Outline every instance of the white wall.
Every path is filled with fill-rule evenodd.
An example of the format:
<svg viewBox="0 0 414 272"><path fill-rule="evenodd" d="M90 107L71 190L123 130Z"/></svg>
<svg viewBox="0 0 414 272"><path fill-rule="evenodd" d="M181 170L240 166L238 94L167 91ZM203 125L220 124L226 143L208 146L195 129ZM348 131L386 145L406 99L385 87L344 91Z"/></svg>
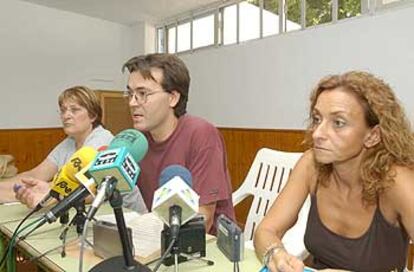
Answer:
<svg viewBox="0 0 414 272"><path fill-rule="evenodd" d="M411 119L414 120L414 40L414 5L390 11L374 16L366 16L345 21L332 25L320 26L312 29L271 37L242 44L200 51L182 56L189 67L192 77L189 105L189 112L206 118L219 126L230 127L279 128L304 128L307 114L308 98L311 89L321 77L327 74L343 72L352 69L368 70L383 78L390 83L403 103Z"/></svg>
<svg viewBox="0 0 414 272"><path fill-rule="evenodd" d="M138 34L129 27L94 18L44 7L29 3L13 0L2 0L0 11L0 128L10 128L60 127L57 111L57 98L61 91L70 86L83 84L92 88L113 89L124 89L125 83L125 77L120 70L122 65L138 47L132 41L132 37Z"/></svg>
<svg viewBox="0 0 414 272"><path fill-rule="evenodd" d="M134 46L131 57L132 56L143 54L155 53L156 39L156 31L155 27L151 24L146 22L139 22L130 26L132 33L132 43Z"/></svg>
<svg viewBox="0 0 414 272"><path fill-rule="evenodd" d="M337 73L352 69L369 70L382 77L392 85L405 106L410 118L414 121L414 105L411 91L414 86L414 38L412 27L414 23L414 5L395 10L391 10L375 16L367 16L311 29L220 48L203 50L181 56L189 66L192 77L189 112L207 118L218 126L270 128L304 128L309 92L319 78L329 73ZM120 71L121 65L131 56L152 51L155 32L148 23L138 23L130 27L98 19L14 0L2 0L0 15L0 128L20 128L51 127L60 126L57 113L57 97L62 90L73 85L84 84L92 88L113 89L124 89L126 78Z"/></svg>

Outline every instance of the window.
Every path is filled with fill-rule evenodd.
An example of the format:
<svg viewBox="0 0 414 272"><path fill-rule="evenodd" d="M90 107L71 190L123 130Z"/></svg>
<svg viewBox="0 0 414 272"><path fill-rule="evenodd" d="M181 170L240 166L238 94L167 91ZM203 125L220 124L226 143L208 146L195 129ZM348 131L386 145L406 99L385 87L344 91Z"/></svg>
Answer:
<svg viewBox="0 0 414 272"><path fill-rule="evenodd" d="M351 17L357 16L361 14L361 1L359 0L338 0L338 19L350 18Z"/></svg>
<svg viewBox="0 0 414 272"><path fill-rule="evenodd" d="M173 26L169 28L168 29L168 45L167 52L171 53L175 53L176 51L176 28L177 27Z"/></svg>
<svg viewBox="0 0 414 272"><path fill-rule="evenodd" d="M166 51L164 47L165 43L165 32L163 27L159 27L161 28L157 28L157 52L160 53L164 52Z"/></svg>
<svg viewBox="0 0 414 272"><path fill-rule="evenodd" d="M287 11L286 12L287 15L284 22L284 31L287 32L300 29L301 27L301 1L299 0L286 0Z"/></svg>
<svg viewBox="0 0 414 272"><path fill-rule="evenodd" d="M193 44L192 48L198 48L214 44L215 31L214 24L214 14L207 16L193 20Z"/></svg>
<svg viewBox="0 0 414 272"><path fill-rule="evenodd" d="M263 22L263 37L279 33L279 1L277 0L266 0L264 1L263 2L263 16L262 14Z"/></svg>
<svg viewBox="0 0 414 272"><path fill-rule="evenodd" d="M187 23L181 24L177 26L177 52L179 52L189 50L191 49L191 23L189 22Z"/></svg>
<svg viewBox="0 0 414 272"><path fill-rule="evenodd" d="M404 1L402 0L378 0L377 2L381 5L385 5L392 4L394 3Z"/></svg>
<svg viewBox="0 0 414 272"><path fill-rule="evenodd" d="M239 3L239 41L244 41L254 39L260 38L260 7L259 7L253 3L251 5L248 0L243 2Z"/></svg>
<svg viewBox="0 0 414 272"><path fill-rule="evenodd" d="M330 22L332 21L332 0L306 0L306 26L312 26Z"/></svg>
<svg viewBox="0 0 414 272"><path fill-rule="evenodd" d="M197 15L192 14L178 20L174 23L165 24L157 28L157 51L173 53L191 50L213 45L227 45L300 29L326 23L335 23L336 21L368 13L368 1L376 1L382 6L389 3L400 2L405 0L245 0L238 1L234 4L225 4L226 1L217 1L217 6L203 11Z"/></svg>
<svg viewBox="0 0 414 272"><path fill-rule="evenodd" d="M234 5L226 7L223 10L223 44L225 45L235 43L237 43L237 5Z"/></svg>

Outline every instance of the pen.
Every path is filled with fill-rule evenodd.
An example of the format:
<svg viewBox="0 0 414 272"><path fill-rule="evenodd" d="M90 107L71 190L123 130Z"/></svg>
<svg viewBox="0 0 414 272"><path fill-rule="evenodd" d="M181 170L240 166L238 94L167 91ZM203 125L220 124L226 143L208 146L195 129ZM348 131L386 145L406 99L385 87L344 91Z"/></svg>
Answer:
<svg viewBox="0 0 414 272"><path fill-rule="evenodd" d="M269 272L268 268L265 266L258 272ZM310 269L305 267L303 271L304 272L314 272L314 270Z"/></svg>
<svg viewBox="0 0 414 272"><path fill-rule="evenodd" d="M15 193L16 192L23 186L21 185L16 183L16 184L13 185L13 189Z"/></svg>

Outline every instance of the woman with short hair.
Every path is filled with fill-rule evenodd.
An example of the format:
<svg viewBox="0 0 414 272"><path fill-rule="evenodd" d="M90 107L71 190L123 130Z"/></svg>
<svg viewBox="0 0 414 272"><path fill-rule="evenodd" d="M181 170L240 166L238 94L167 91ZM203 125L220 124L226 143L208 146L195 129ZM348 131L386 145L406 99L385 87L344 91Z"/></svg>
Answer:
<svg viewBox="0 0 414 272"><path fill-rule="evenodd" d="M29 207L33 207L49 192L50 186L49 182L58 171L69 159L77 150L84 146L89 146L96 149L103 145L109 144L113 137L112 133L104 128L101 123L102 115L102 110L98 100L94 92L86 87L82 86L75 86L62 92L58 100L60 116L64 131L67 136L62 142L58 144L40 164L28 171L21 173L14 177L0 182L0 201L4 202L8 201L12 201L16 198ZM16 184L20 184L17 187L15 196L12 188Z"/></svg>

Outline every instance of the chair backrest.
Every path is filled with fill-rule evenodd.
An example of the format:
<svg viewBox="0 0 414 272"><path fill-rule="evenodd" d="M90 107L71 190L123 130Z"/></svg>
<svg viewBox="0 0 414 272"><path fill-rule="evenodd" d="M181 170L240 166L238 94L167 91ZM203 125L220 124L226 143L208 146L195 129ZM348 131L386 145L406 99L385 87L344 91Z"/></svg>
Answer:
<svg viewBox="0 0 414 272"><path fill-rule="evenodd" d="M232 195L234 206L250 195L253 195L253 201L249 211L244 231L245 235L245 240L252 240L255 229L257 225L265 215L287 181L290 173L292 169L302 154L302 153L285 152L274 150L267 148L263 148L258 151L251 167L245 179L240 187Z"/></svg>
<svg viewBox="0 0 414 272"><path fill-rule="evenodd" d="M266 214L286 183L292 169L303 153L277 151L267 148L263 148L258 151L251 167L245 179L239 189L233 193L232 197L234 206L236 205L249 195L253 195L253 201L249 211L244 231L245 241L252 240L255 230L262 219ZM300 211L297 222L283 237L283 241L288 251L297 256L300 257L304 254L303 235L305 230L310 201L309 197ZM296 250L298 242L300 250ZM284 240L289 240L286 244ZM289 247L294 249L289 251ZM292 250L297 252L291 252Z"/></svg>

